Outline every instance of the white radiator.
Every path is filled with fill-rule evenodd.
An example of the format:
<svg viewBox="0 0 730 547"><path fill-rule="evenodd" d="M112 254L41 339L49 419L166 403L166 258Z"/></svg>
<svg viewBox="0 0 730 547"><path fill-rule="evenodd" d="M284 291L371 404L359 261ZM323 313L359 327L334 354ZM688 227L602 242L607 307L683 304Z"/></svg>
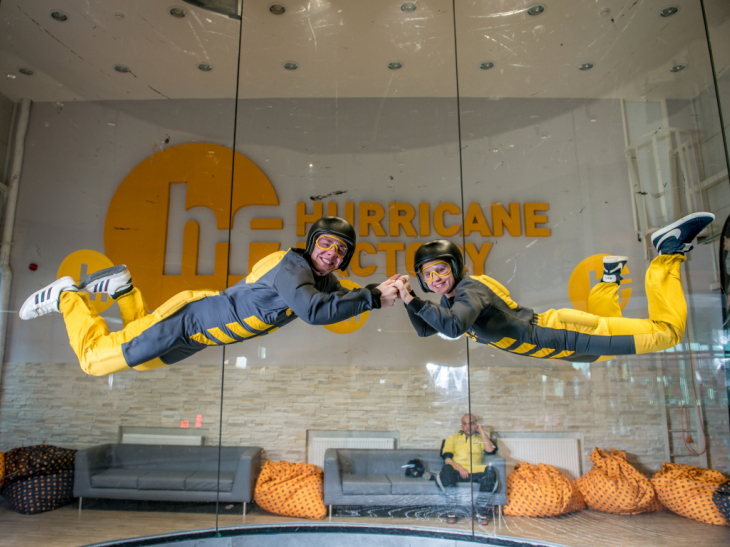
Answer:
<svg viewBox="0 0 730 547"><path fill-rule="evenodd" d="M327 437L315 437L309 439L309 444L307 458L307 463L314 464L323 469L325 451L329 448L368 449L392 449L396 448L396 439L392 437L386 438L349 438Z"/></svg>
<svg viewBox="0 0 730 547"><path fill-rule="evenodd" d="M499 450L498 454L505 458L508 475L518 462L526 462L534 465L541 463L552 465L572 480L581 477L581 460L579 439L568 439L550 438L544 439L499 437L498 442Z"/></svg>
<svg viewBox="0 0 730 547"><path fill-rule="evenodd" d="M202 436L177 435L153 434L124 433L122 437L122 444L134 444L157 445L174 445L197 446L203 445L204 437Z"/></svg>

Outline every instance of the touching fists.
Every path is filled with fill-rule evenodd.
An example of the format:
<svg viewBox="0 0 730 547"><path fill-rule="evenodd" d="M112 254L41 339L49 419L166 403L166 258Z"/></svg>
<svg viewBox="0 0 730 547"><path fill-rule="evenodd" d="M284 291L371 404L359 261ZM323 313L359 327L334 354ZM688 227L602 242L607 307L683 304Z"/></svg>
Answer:
<svg viewBox="0 0 730 547"><path fill-rule="evenodd" d="M399 290L396 286L397 281L401 276L397 274L377 286L377 288L381 294L380 300L381 304L381 308L385 308L392 307L399 296Z"/></svg>
<svg viewBox="0 0 730 547"><path fill-rule="evenodd" d="M399 278L394 284L398 291L398 297L407 305L414 297L410 294L412 290L410 283L410 279L408 275L404 275Z"/></svg>

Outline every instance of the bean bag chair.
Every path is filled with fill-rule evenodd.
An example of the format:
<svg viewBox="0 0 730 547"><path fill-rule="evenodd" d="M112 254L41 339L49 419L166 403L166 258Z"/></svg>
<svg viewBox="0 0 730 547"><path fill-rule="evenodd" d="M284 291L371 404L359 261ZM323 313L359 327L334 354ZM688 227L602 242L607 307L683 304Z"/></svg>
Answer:
<svg viewBox="0 0 730 547"><path fill-rule="evenodd" d="M661 503L669 510L685 517L716 525L730 525L713 501L713 496L719 485L728 480L720 472L687 465L669 463L665 462L662 467L651 479Z"/></svg>
<svg viewBox="0 0 730 547"><path fill-rule="evenodd" d="M730 481L728 481L723 483L714 491L712 499L717 508L727 521L730 522Z"/></svg>
<svg viewBox="0 0 730 547"><path fill-rule="evenodd" d="M17 512L24 514L35 514L49 511L73 502L74 462L76 451L48 445L39 445L14 449L5 454L5 480L0 489L0 493Z"/></svg>
<svg viewBox="0 0 730 547"><path fill-rule="evenodd" d="M548 517L561 515L585 509L586 505L580 492L576 486L553 466L543 464L533 465L529 463L519 462L507 478L507 493L508 503L503 508L504 514L514 516Z"/></svg>
<svg viewBox="0 0 730 547"><path fill-rule="evenodd" d="M628 463L626 455L623 451L612 449L609 454L596 447L589 459L595 464L590 471L576 481L576 485L580 491L589 509L616 514L631 515L662 510L663 508L658 500L655 490L650 480Z"/></svg>
<svg viewBox="0 0 730 547"><path fill-rule="evenodd" d="M327 513L323 498L323 472L312 464L285 462L287 461L274 462L270 461L265 463L258 478L254 492L254 500L262 509L275 514L292 517L301 517L316 520L324 519Z"/></svg>
<svg viewBox="0 0 730 547"><path fill-rule="evenodd" d="M0 487L1 487L4 481L5 473L5 454L2 452L0 452Z"/></svg>

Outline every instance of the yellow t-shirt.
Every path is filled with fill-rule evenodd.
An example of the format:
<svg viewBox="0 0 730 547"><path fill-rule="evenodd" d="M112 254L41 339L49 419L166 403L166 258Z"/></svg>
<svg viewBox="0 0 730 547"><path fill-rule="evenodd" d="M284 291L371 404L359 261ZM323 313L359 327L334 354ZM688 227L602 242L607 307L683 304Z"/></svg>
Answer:
<svg viewBox="0 0 730 547"><path fill-rule="evenodd" d="M470 473L479 473L484 471L487 466L482 463L485 452L485 448L484 443L479 433L473 433L470 438L462 430L458 433L447 437L443 445L442 454L449 453L453 454L451 459L465 468Z"/></svg>

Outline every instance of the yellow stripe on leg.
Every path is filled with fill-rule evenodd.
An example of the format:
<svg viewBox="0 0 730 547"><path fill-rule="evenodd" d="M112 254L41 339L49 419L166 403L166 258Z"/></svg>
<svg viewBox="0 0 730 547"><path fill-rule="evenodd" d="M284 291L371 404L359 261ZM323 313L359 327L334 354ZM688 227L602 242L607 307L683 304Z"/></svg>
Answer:
<svg viewBox="0 0 730 547"><path fill-rule="evenodd" d="M535 348L537 346L534 344L524 343L517 348L513 350L509 350L510 352L519 354L523 354L528 352Z"/></svg>
<svg viewBox="0 0 730 547"><path fill-rule="evenodd" d="M201 333L197 333L189 337L193 340L206 345L217 345L219 344L215 341L211 340Z"/></svg>
<svg viewBox="0 0 730 547"><path fill-rule="evenodd" d="M248 326L257 331L264 331L272 327L272 325L267 324L257 317L255 316L251 316L243 320Z"/></svg>
<svg viewBox="0 0 730 547"><path fill-rule="evenodd" d="M251 332L238 323L230 323L225 326L235 334L245 339L256 335L256 333Z"/></svg>
<svg viewBox="0 0 730 547"><path fill-rule="evenodd" d="M491 344L495 346L496 347L501 349L505 349L513 345L516 341L516 339L506 337L497 342Z"/></svg>
<svg viewBox="0 0 730 547"><path fill-rule="evenodd" d="M219 328L215 326L215 328L208 329L208 333L210 333L214 338L218 340L224 344L229 344L239 341L229 336L225 333Z"/></svg>

